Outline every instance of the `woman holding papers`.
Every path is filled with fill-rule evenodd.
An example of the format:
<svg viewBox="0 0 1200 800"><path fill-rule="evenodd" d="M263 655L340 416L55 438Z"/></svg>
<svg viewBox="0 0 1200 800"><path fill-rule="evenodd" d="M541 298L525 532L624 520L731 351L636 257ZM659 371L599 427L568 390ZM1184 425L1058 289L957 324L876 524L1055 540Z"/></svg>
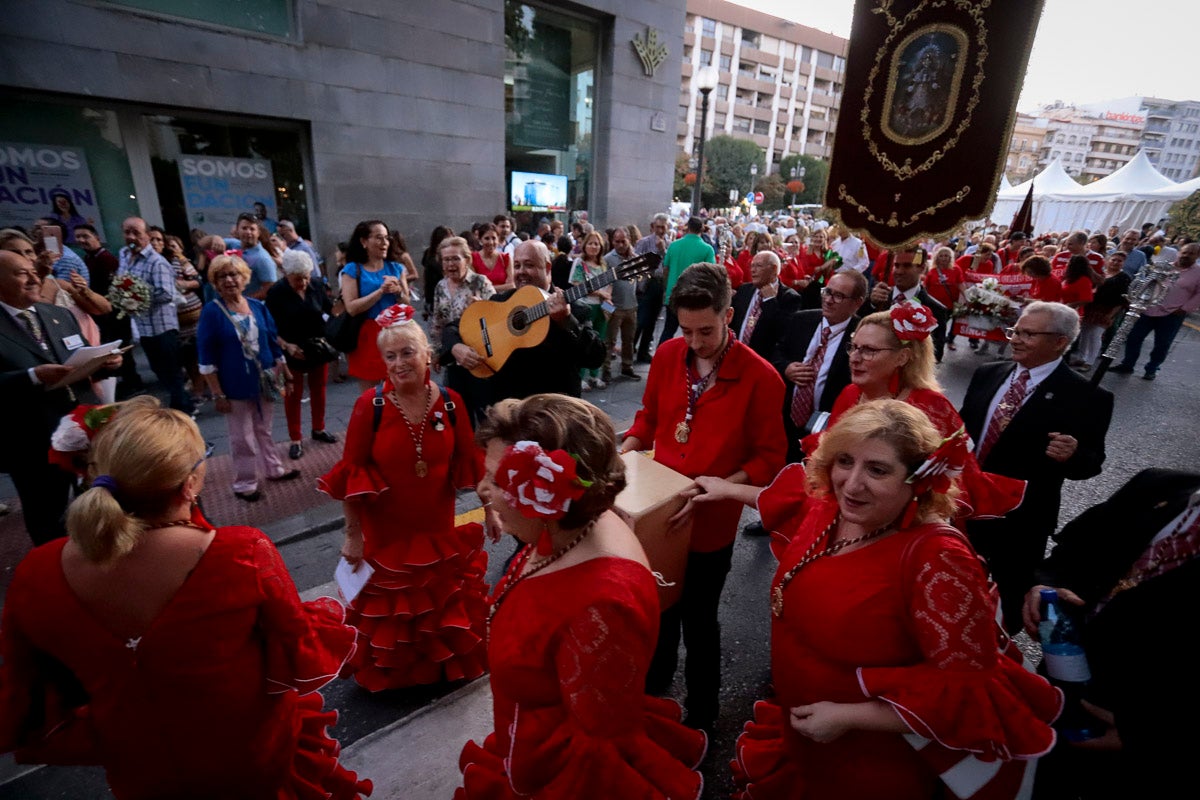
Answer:
<svg viewBox="0 0 1200 800"><path fill-rule="evenodd" d="M497 404L480 428L479 440L486 445L486 473L479 486L494 523L526 544L491 597L488 638L495 729L481 745L469 741L462 752L463 784L455 800L530 798L542 800L597 800L613 798L696 800L702 789L702 778L694 769L706 750L706 735L680 724L681 710L676 702L644 695L645 678L657 638L659 607L656 582L638 539L611 508L625 483L624 465L617 452L615 433L607 417L588 402L560 395L544 394Z"/></svg>
<svg viewBox="0 0 1200 800"><path fill-rule="evenodd" d="M354 630L343 623L344 609L330 598L302 603L278 551L262 532L245 526L214 528L200 515L196 502L205 480L205 444L195 423L186 415L143 398L91 422L90 487L72 503L66 520L70 539L58 539L31 552L17 568L5 600L0 636L0 752L14 751L22 763L101 764L116 798L245 798L350 800L371 792L371 784L339 766L337 742L325 734L337 713L322 711L321 687L333 677L354 648Z"/></svg>
<svg viewBox="0 0 1200 800"><path fill-rule="evenodd" d="M363 589L351 600L349 622L359 629L359 650L345 671L370 691L478 677L487 669L483 641L487 586L482 582L486 569L482 525L454 526L456 489L474 486L482 467L469 418L458 394L433 383L430 378L431 348L409 305L394 305L376 317L378 349L388 372L385 381L358 397L349 423L342 460L317 482L320 489L343 503L346 527L342 555L357 571L369 567L373 572Z"/></svg>

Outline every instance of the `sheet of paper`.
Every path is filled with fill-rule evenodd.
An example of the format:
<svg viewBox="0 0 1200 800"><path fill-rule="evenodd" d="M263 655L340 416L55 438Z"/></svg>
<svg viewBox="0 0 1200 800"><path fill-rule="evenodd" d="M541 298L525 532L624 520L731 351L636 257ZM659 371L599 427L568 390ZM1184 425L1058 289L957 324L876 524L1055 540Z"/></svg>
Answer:
<svg viewBox="0 0 1200 800"><path fill-rule="evenodd" d="M359 565L356 572L344 557L339 559L334 576L343 599L348 603L353 602L373 574L373 567L364 560Z"/></svg>
<svg viewBox="0 0 1200 800"><path fill-rule="evenodd" d="M101 368L105 360L110 356L121 351L122 340L118 340L92 347L81 347L72 352L64 365L73 369L69 374L60 381L49 387L49 389L57 389L74 383L88 377Z"/></svg>

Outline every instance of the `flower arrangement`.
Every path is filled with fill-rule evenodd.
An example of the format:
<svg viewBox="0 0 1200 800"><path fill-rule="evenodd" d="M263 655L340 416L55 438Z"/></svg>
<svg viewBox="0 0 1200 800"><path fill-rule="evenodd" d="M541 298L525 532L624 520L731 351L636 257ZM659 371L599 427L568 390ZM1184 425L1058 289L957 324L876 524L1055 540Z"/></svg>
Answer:
<svg viewBox="0 0 1200 800"><path fill-rule="evenodd" d="M952 311L954 318L969 317L968 323L973 327L989 329L1014 322L1019 317L1020 305L1005 293L996 278L986 278L980 283L970 285L964 291Z"/></svg>
<svg viewBox="0 0 1200 800"><path fill-rule="evenodd" d="M81 476L86 474L88 453L92 439L99 430L112 419L117 410L117 405L79 405L69 414L63 417L52 435L49 453L49 461L66 471Z"/></svg>
<svg viewBox="0 0 1200 800"><path fill-rule="evenodd" d="M127 273L123 273L115 276L106 297L116 309L118 320L130 315L137 316L143 314L149 310L151 304L152 292L151 287L142 279Z"/></svg>

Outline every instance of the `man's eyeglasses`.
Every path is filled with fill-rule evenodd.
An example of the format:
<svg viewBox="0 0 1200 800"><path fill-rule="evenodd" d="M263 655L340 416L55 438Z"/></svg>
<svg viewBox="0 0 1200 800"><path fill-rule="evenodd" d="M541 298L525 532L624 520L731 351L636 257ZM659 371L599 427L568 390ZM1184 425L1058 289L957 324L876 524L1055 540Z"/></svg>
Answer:
<svg viewBox="0 0 1200 800"><path fill-rule="evenodd" d="M828 287L826 287L821 290L822 297L831 299L837 302L843 302L847 300L853 299L853 296L839 292Z"/></svg>
<svg viewBox="0 0 1200 800"><path fill-rule="evenodd" d="M1005 335L1008 340L1030 341L1037 336L1060 336L1063 335L1055 331L1032 331L1021 329L1014 327L1008 327L1003 330Z"/></svg>
<svg viewBox="0 0 1200 800"><path fill-rule="evenodd" d="M881 352L898 350L900 348L878 348L865 345L857 345L851 344L847 349L848 355L852 357L857 354L864 360L869 361L877 357Z"/></svg>

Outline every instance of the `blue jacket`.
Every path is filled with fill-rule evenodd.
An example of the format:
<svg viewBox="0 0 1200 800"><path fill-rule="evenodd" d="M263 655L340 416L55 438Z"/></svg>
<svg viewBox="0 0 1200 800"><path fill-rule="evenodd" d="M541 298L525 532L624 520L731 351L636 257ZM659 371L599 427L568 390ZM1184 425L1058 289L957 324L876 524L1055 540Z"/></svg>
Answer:
<svg viewBox="0 0 1200 800"><path fill-rule="evenodd" d="M223 393L230 399L243 400L256 399L259 395L259 374L253 363L245 359L237 330L228 318L219 299L206 303L202 310L196 337L199 364L215 366ZM277 331L273 318L262 301L246 298L257 325L259 345L258 359L264 370L273 369L283 354L277 342Z"/></svg>

